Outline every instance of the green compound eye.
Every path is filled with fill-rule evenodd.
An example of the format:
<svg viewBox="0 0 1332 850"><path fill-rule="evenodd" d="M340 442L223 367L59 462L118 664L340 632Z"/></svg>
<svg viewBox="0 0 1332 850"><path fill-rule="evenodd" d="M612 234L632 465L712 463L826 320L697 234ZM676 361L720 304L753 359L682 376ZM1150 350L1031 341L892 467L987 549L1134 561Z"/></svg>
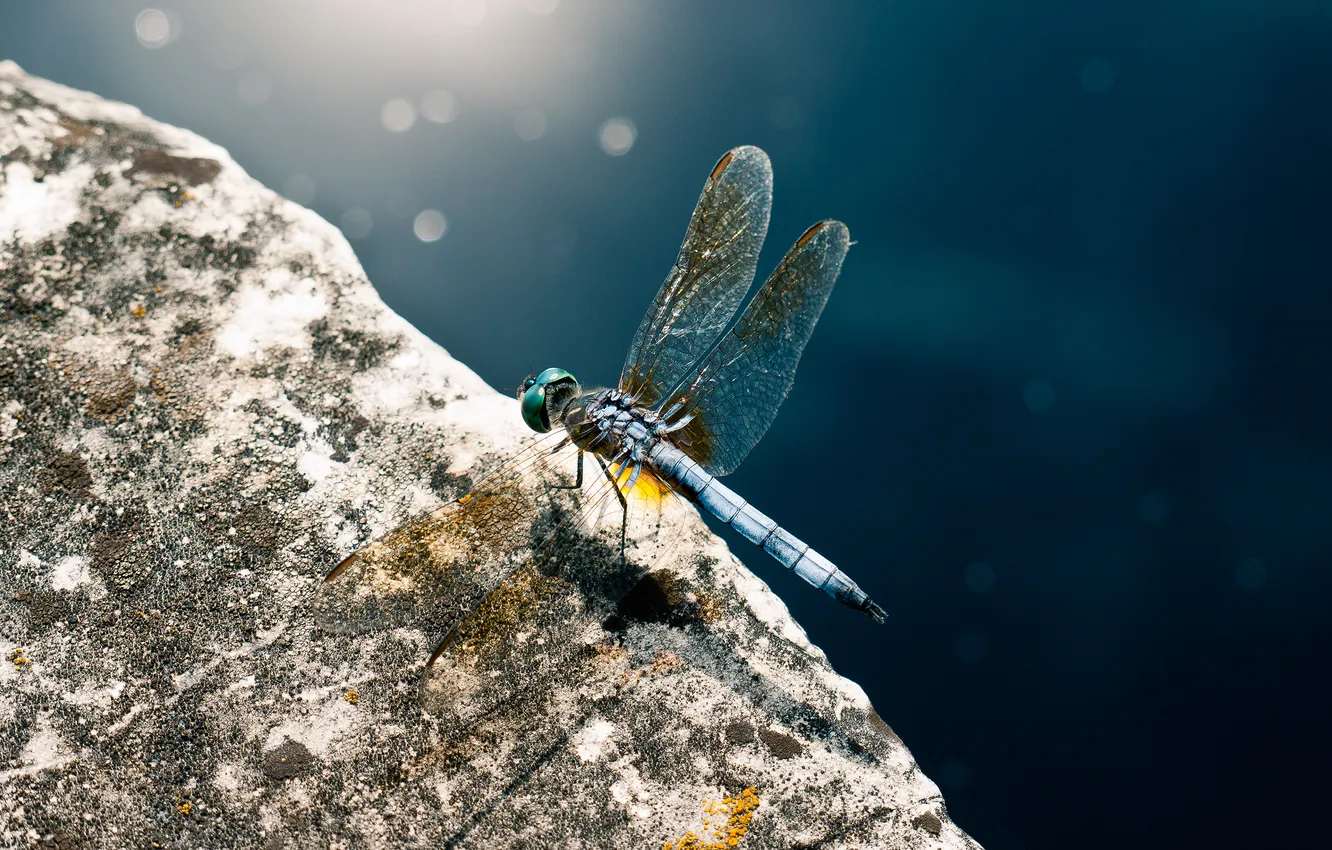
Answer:
<svg viewBox="0 0 1332 850"><path fill-rule="evenodd" d="M551 424L547 407L546 390L549 385L566 381L576 383L576 379L568 371L558 368L550 368L533 377L529 376L520 387L521 414L526 424L533 430L539 433L551 432Z"/></svg>

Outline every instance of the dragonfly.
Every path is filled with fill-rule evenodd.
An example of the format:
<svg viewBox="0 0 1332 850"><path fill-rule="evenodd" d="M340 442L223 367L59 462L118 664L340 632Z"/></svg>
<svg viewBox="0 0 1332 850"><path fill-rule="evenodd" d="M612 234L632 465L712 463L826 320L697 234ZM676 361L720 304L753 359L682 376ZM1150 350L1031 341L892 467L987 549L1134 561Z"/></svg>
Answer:
<svg viewBox="0 0 1332 850"><path fill-rule="evenodd" d="M466 616L525 563L522 555L554 538L549 528L534 532L532 479L554 476L544 492L572 494L574 506L561 515L577 524L618 511L620 557L625 559L632 504L658 509L681 498L708 512L828 596L883 623L886 614L846 573L719 481L739 466L769 428L792 386L797 365L830 294L851 243L846 225L826 219L805 230L741 313L740 308L753 282L771 211L772 173L768 156L755 146L729 150L710 171L676 261L635 332L617 387L585 390L570 372L555 367L527 377L516 391L523 422L543 437L461 498L403 525L340 562L324 579L331 583L355 567L373 588L338 607L394 607L385 597L404 596L403 607L414 609L433 596L454 598L453 620ZM433 664L449 641L446 636L429 659ZM596 470L585 477L585 457L595 462Z"/></svg>

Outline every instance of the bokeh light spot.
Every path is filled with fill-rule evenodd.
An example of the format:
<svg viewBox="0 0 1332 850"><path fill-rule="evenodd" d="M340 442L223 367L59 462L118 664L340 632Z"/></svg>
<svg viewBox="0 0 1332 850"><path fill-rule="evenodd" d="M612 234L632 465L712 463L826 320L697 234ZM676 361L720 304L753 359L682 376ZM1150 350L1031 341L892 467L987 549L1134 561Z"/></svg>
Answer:
<svg viewBox="0 0 1332 850"><path fill-rule="evenodd" d="M405 99L395 98L386 102L381 109L380 120L384 127L391 132L402 133L410 129L416 121L416 112L412 104Z"/></svg>
<svg viewBox="0 0 1332 850"><path fill-rule="evenodd" d="M1109 91L1114 85L1116 78L1115 70L1109 61L1103 58L1093 58L1084 63L1081 70L1081 83L1084 90L1090 93L1103 93Z"/></svg>
<svg viewBox="0 0 1332 850"><path fill-rule="evenodd" d="M1046 380L1037 379L1027 382L1023 392L1024 403L1030 411L1040 413L1049 411L1054 407L1055 399L1055 392L1053 386Z"/></svg>
<svg viewBox="0 0 1332 850"><path fill-rule="evenodd" d="M1152 492L1143 495L1137 500L1136 511L1139 519L1146 523L1157 524L1165 521L1170 515L1172 506L1168 497L1162 493Z"/></svg>
<svg viewBox="0 0 1332 850"><path fill-rule="evenodd" d="M1248 558L1240 562L1235 568L1234 579L1237 586L1246 590L1256 590L1264 584L1266 577L1266 568L1261 560L1254 558Z"/></svg>
<svg viewBox="0 0 1332 850"><path fill-rule="evenodd" d="M316 188L314 182L307 174L297 173L288 177L282 184L282 194L291 201L307 207L314 199L316 195Z"/></svg>
<svg viewBox="0 0 1332 850"><path fill-rule="evenodd" d="M417 214L414 220L413 229L417 238L424 242L436 242L446 233L447 225L445 217L440 211L432 209L426 209Z"/></svg>
<svg viewBox="0 0 1332 850"><path fill-rule="evenodd" d="M602 149L608 154L614 156L620 156L629 152L636 140L636 129L634 125L628 118L617 117L607 120L601 127L599 133L599 139Z"/></svg>
<svg viewBox="0 0 1332 850"><path fill-rule="evenodd" d="M967 588L975 593L984 594L992 590L996 582L996 575L992 566L985 562L975 562L967 566L964 571L964 582Z"/></svg>
<svg viewBox="0 0 1332 850"><path fill-rule="evenodd" d="M171 21L163 11L153 8L145 8L137 15L135 21L135 34L142 46L151 49L156 49L164 46L173 39L173 35Z"/></svg>
<svg viewBox="0 0 1332 850"><path fill-rule="evenodd" d="M515 114L513 123L516 134L524 141L534 141L542 137L546 133L547 123L545 114L542 110L535 108L524 108Z"/></svg>
<svg viewBox="0 0 1332 850"><path fill-rule="evenodd" d="M456 98L449 92L445 90L432 90L421 97L421 114L428 121L441 124L448 123L456 119L458 110Z"/></svg>
<svg viewBox="0 0 1332 850"><path fill-rule="evenodd" d="M558 0L524 0L523 4L526 10L531 14L545 16L552 14L558 8Z"/></svg>
<svg viewBox="0 0 1332 850"><path fill-rule="evenodd" d="M958 635L954 643L954 651L958 659L964 663L973 664L981 661L987 656L987 647L985 639L982 635L968 632Z"/></svg>
<svg viewBox="0 0 1332 850"><path fill-rule="evenodd" d="M361 239L367 237L373 229L374 224L373 219L369 212L359 207L354 207L346 210L341 217L341 228L345 236L349 239Z"/></svg>
<svg viewBox="0 0 1332 850"><path fill-rule="evenodd" d="M265 75L254 71L243 74L238 82L237 89L238 96L243 103L253 106L260 106L268 101L272 93L272 83Z"/></svg>

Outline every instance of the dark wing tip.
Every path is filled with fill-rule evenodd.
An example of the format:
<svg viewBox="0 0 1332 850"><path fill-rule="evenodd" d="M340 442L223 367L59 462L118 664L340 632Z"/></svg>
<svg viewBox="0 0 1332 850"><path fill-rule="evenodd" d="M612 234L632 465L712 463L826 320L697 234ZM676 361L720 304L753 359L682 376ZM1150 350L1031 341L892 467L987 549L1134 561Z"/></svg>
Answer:
<svg viewBox="0 0 1332 850"><path fill-rule="evenodd" d="M849 230L844 223L834 220L825 220L817 223L808 228L797 241L794 247L800 248L819 234L826 233L829 239L840 243L849 245Z"/></svg>
<svg viewBox="0 0 1332 850"><path fill-rule="evenodd" d="M794 247L798 248L802 247L821 231L825 226L825 222L819 222L808 228L798 239Z"/></svg>
<svg viewBox="0 0 1332 850"><path fill-rule="evenodd" d="M728 151L716 164L710 174L710 180L716 181L723 172L730 164L734 157L736 151Z"/></svg>
<svg viewBox="0 0 1332 850"><path fill-rule="evenodd" d="M766 153L756 146L747 145L733 148L720 158L710 173L709 179L714 182L720 179L727 170L741 165L745 166L748 173L758 173L763 183L771 183L771 163Z"/></svg>

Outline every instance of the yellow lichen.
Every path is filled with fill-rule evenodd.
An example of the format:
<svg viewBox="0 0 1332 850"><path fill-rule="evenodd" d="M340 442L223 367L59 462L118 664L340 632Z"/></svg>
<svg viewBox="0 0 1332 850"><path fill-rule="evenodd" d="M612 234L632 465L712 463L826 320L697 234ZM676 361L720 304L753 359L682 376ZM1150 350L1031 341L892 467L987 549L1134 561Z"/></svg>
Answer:
<svg viewBox="0 0 1332 850"><path fill-rule="evenodd" d="M736 847L744 836L759 804L759 797L756 787L750 786L736 796L719 801L703 800L704 813L702 833L686 832L684 836L674 842L667 842L662 850L725 850ZM718 815L725 819L721 822L713 822Z"/></svg>
<svg viewBox="0 0 1332 850"><path fill-rule="evenodd" d="M182 814L188 816L191 814L193 806L191 802L186 801L180 802L178 797L178 802L175 808Z"/></svg>
<svg viewBox="0 0 1332 850"><path fill-rule="evenodd" d="M27 656L25 649L20 647L15 649L8 654L8 660L14 664L16 668L21 669L25 666L30 666L32 662Z"/></svg>
<svg viewBox="0 0 1332 850"><path fill-rule="evenodd" d="M146 314L146 308L141 305L135 305L131 310L132 315L136 318L143 318Z"/></svg>
<svg viewBox="0 0 1332 850"><path fill-rule="evenodd" d="M358 691L355 689L349 689L343 696L344 700L353 705L358 704L359 698Z"/></svg>

